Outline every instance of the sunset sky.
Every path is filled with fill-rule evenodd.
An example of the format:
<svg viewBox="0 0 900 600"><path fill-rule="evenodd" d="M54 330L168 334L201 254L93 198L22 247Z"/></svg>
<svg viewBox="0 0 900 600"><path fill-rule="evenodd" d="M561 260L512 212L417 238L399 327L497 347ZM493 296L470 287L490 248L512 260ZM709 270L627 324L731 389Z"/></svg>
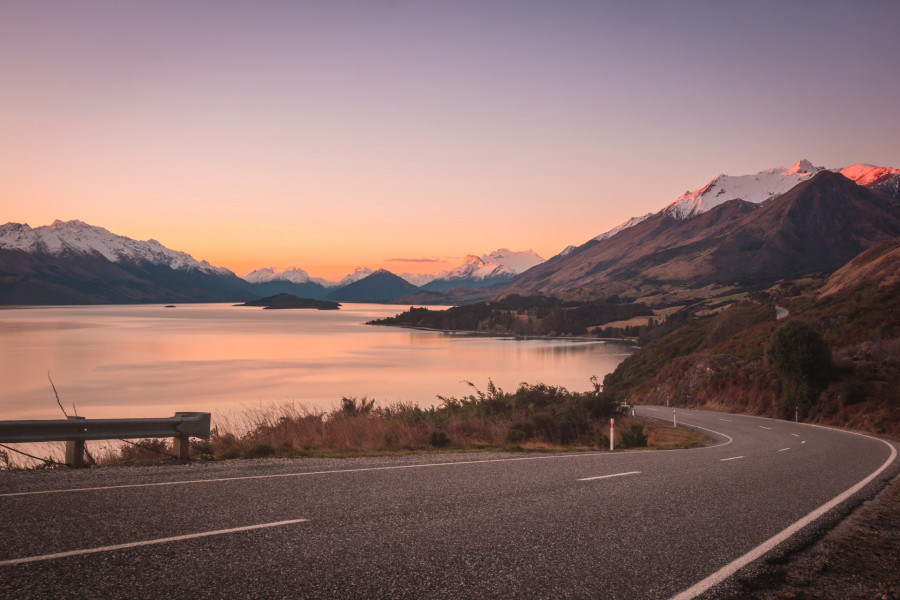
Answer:
<svg viewBox="0 0 900 600"><path fill-rule="evenodd" d="M109 1L59 2L0 0L0 222L25 222L34 227L75 218L139 240L153 239L243 275L256 267L301 267L315 276L337 279L361 265L401 272L433 272L452 267L468 254L532 248L546 258L635 216L658 209L723 172L737 176L806 159L829 168L861 162L900 168L900 2L654 2L404 1L366 2Z"/></svg>

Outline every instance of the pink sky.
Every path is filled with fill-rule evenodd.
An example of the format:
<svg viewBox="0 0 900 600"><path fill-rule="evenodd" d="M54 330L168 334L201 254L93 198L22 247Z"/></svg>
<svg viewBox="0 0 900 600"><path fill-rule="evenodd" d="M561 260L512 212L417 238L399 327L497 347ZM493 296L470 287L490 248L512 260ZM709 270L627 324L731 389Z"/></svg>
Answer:
<svg viewBox="0 0 900 600"><path fill-rule="evenodd" d="M153 239L243 275L256 267L301 267L315 276L337 279L361 265L401 272L435 272L496 248L533 249L547 258L639 214L654 211L719 174L746 174L807 159L820 166L839 167L861 162L900 167L900 40L900 7L896 2L792 3L647 2L628 9L611 2L325 2L37 2L9 0L0 9L0 220L42 225L75 218L136 239Z"/></svg>

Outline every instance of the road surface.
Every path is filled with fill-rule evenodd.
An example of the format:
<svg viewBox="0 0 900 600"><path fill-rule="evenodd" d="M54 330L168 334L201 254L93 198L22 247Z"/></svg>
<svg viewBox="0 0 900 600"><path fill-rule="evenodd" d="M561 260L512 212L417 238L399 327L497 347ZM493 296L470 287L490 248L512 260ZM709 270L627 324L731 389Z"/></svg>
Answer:
<svg viewBox="0 0 900 600"><path fill-rule="evenodd" d="M704 592L799 528L803 536L822 524L813 511L827 512L825 522L842 510L841 496L870 482L861 493L869 494L897 472L896 449L885 442L855 434L783 421L690 410L678 412L679 426L699 427L713 439L708 447L690 450L539 454L439 454L336 460L318 459L239 461L189 465L0 474L0 598L691 598ZM672 408L638 407L638 414L670 420Z"/></svg>

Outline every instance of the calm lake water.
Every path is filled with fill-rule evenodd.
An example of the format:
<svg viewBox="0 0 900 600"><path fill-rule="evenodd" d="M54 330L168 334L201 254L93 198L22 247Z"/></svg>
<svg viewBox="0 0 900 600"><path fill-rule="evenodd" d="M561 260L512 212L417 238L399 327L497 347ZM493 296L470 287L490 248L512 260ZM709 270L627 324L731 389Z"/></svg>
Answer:
<svg viewBox="0 0 900 600"><path fill-rule="evenodd" d="M396 314L402 307L346 303L340 311L272 310L217 304L164 306L158 305L11 308L0 310L0 420L62 418L47 376L49 371L67 411L91 418L168 417L177 411L204 411L216 414L232 414L273 403L297 402L313 410L334 408L343 396L365 396L383 404L401 401L427 406L438 403L436 396L460 396L473 391L464 381L470 381L484 391L489 378L499 387L512 392L520 382L556 384L578 391L591 389L590 376L602 378L636 348L625 342L497 338L364 325L367 320Z"/></svg>

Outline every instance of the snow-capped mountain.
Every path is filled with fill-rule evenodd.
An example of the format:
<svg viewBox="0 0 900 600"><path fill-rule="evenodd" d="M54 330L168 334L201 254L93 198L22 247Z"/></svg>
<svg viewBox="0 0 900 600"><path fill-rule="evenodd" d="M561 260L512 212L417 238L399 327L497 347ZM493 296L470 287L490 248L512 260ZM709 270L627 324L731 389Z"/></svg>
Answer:
<svg viewBox="0 0 900 600"><path fill-rule="evenodd" d="M422 289L432 291L442 291L459 286L484 287L512 277L544 262L543 258L532 250L517 252L502 248L482 256L468 255L462 263L452 269L443 271L427 284L423 285Z"/></svg>
<svg viewBox="0 0 900 600"><path fill-rule="evenodd" d="M866 164L856 164L851 166L840 169L838 172L857 183L859 185L868 186L880 184L895 176L900 175L900 169L888 167L882 167Z"/></svg>
<svg viewBox="0 0 900 600"><path fill-rule="evenodd" d="M653 215L653 213L648 213L642 216L629 218L629 220L614 228L606 232L595 237L594 239L598 241L611 237L623 230L633 226L645 220ZM560 254L561 256L569 253L575 246L569 246Z"/></svg>
<svg viewBox="0 0 900 600"><path fill-rule="evenodd" d="M90 225L78 220L65 221L55 220L51 225L32 228L26 224L10 223L0 226L0 249L19 250L36 255L98 254L115 263L126 261L151 263L157 265L163 265L176 270L197 270L208 273L223 275L234 275L227 269L213 266L205 261L198 261L186 253L172 250L155 240L139 241L112 233L104 228Z"/></svg>
<svg viewBox="0 0 900 600"><path fill-rule="evenodd" d="M435 273L425 274L401 273L399 276L415 286L420 287L434 280L437 276Z"/></svg>
<svg viewBox="0 0 900 600"><path fill-rule="evenodd" d="M825 168L815 166L806 159L799 161L790 168L783 167L765 170L752 175L733 176L722 174L697 190L686 192L659 212L677 219L687 219L703 213L727 201L738 199L757 204L767 201L788 191L801 182L807 180ZM639 217L634 217L622 224L593 238L600 242L651 217L655 213L649 213Z"/></svg>
<svg viewBox="0 0 900 600"><path fill-rule="evenodd" d="M329 283L328 286L333 287L342 287L361 280L375 273L375 270L367 267L356 267L353 273L349 274L336 283Z"/></svg>
<svg viewBox="0 0 900 600"><path fill-rule="evenodd" d="M677 219L690 218L730 200L739 199L756 204L764 202L788 191L799 183L810 178L825 168L813 166L808 160L801 160L788 169L782 168L765 170L754 175L732 176L722 174L704 186L692 192L686 192L662 211Z"/></svg>
<svg viewBox="0 0 900 600"><path fill-rule="evenodd" d="M679 220L695 217L727 201L740 199L757 205L784 194L800 183L808 180L818 173L826 169L803 159L788 168L783 167L765 170L752 175L733 176L722 174L697 190L686 192L656 214L664 214ZM900 192L900 169L862 164L858 164L847 167L832 169L860 185L884 191L896 197ZM618 226L592 239L602 241L651 217L654 213L632 218Z"/></svg>
<svg viewBox="0 0 900 600"><path fill-rule="evenodd" d="M739 289L760 289L781 280L831 273L874 243L900 237L900 203L871 186L860 186L834 170L821 171L767 202L755 203L736 198L690 218L676 219L663 210L613 236L600 240L591 240L566 255L557 257L491 289L495 294L539 292L573 298L616 296L670 304L676 300L695 299Z"/></svg>
<svg viewBox="0 0 900 600"><path fill-rule="evenodd" d="M32 228L26 224L10 223L0 226L0 304L96 304L245 301L257 296L254 287L227 269L214 267L205 261L198 261L186 253L172 250L153 240L137 241L79 221L55 221L52 225Z"/></svg>
<svg viewBox="0 0 900 600"><path fill-rule="evenodd" d="M502 248L495 251L481 256L467 255L463 262L454 268L441 273L435 278L444 280L469 278L476 279L482 279L493 278L506 275L510 276L518 274L544 261L544 259L532 250L517 252Z"/></svg>
<svg viewBox="0 0 900 600"><path fill-rule="evenodd" d="M272 266L255 270L244 276L243 279L254 284L271 282L276 281L284 281L297 284L314 283L327 287L336 285L322 278L311 277L305 270L295 267L277 272Z"/></svg>
<svg viewBox="0 0 900 600"><path fill-rule="evenodd" d="M865 164L857 164L839 170L840 173L858 184L888 195L900 200L900 169L888 167L882 167Z"/></svg>

